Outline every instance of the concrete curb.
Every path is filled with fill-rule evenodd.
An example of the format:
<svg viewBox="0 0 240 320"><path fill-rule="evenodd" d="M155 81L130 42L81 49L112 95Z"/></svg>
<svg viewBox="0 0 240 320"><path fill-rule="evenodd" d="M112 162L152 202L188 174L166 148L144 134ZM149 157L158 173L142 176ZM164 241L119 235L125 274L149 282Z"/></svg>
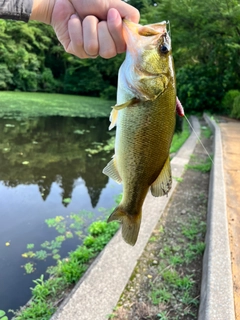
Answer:
<svg viewBox="0 0 240 320"><path fill-rule="evenodd" d="M142 222L138 240L136 245L132 247L126 244L122 239L121 232L117 233L94 262L53 316L51 320L106 320L116 305L136 265L138 259L141 255L161 215L166 207L177 184L176 179L173 179L173 185L168 197L155 198L148 194L144 203ZM181 177L184 171L184 167L189 161L190 156L193 152L197 141L196 135L192 133L188 139L171 162L172 174L174 178ZM200 126L197 118L193 117L192 122L195 131L200 135Z"/></svg>
<svg viewBox="0 0 240 320"><path fill-rule="evenodd" d="M231 267L231 261L229 245L228 228L228 223L226 205L226 198L224 174L223 163L222 142L220 129L216 123L205 114L204 113L204 118L214 133L214 164L211 171L209 191L207 227L206 242L206 247L203 260L203 266L201 292L199 314L198 320L231 320L235 319L232 276Z"/></svg>

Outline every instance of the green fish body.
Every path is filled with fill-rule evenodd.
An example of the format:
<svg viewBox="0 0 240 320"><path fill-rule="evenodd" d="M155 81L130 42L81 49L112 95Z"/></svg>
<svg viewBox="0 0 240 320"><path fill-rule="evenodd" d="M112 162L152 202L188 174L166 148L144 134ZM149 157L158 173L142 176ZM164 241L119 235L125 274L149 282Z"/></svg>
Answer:
<svg viewBox="0 0 240 320"><path fill-rule="evenodd" d="M124 21L124 35L127 45L127 51L126 58L119 71L119 78L117 104L114 108L111 115L112 127L117 124L115 148L115 154L113 158L103 171L107 175L123 185L123 199L107 221L118 220L122 222L122 234L125 241L131 245L135 244L138 236L141 220L143 202L150 187L153 196L160 196L165 195L169 192L172 183L169 153L175 126L176 110L176 88L170 39L166 31L166 22L145 26L141 26L128 21Z"/></svg>

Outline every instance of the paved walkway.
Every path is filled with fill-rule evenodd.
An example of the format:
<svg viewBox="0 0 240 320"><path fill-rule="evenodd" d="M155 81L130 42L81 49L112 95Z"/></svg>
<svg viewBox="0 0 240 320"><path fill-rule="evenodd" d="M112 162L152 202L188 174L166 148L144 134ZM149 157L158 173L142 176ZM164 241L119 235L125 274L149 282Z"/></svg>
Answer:
<svg viewBox="0 0 240 320"><path fill-rule="evenodd" d="M232 266L233 288L234 294L235 316L236 320L240 320L240 121L236 121L228 118L220 118L220 126L222 139L224 172L226 190L227 210L229 229L230 246Z"/></svg>

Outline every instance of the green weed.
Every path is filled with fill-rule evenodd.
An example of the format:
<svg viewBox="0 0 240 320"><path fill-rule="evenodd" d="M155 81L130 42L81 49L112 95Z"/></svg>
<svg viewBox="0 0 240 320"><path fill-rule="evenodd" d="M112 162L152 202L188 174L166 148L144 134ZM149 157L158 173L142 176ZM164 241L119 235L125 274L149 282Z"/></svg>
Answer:
<svg viewBox="0 0 240 320"><path fill-rule="evenodd" d="M0 311L0 320L8 320L8 316L7 318L5 311L1 310Z"/></svg>
<svg viewBox="0 0 240 320"><path fill-rule="evenodd" d="M212 135L212 131L209 127L203 126L201 128L203 134L205 138L209 139Z"/></svg>
<svg viewBox="0 0 240 320"><path fill-rule="evenodd" d="M169 292L164 288L153 288L150 294L150 298L151 300L154 305L158 305L160 303L165 302L169 302L171 298L172 294Z"/></svg>
<svg viewBox="0 0 240 320"><path fill-rule="evenodd" d="M185 119L184 119L183 123L182 132L178 133L175 133L173 137L171 146L170 150L170 154L173 153L177 152L187 139L188 138L190 134L189 127Z"/></svg>
<svg viewBox="0 0 240 320"><path fill-rule="evenodd" d="M168 320L169 319L167 313L167 311L163 311L157 314L157 315L160 320Z"/></svg>
<svg viewBox="0 0 240 320"><path fill-rule="evenodd" d="M35 259L36 258L40 260L45 260L46 259L48 255L46 251L44 250L38 250L40 251L36 251L35 255Z"/></svg>
<svg viewBox="0 0 240 320"><path fill-rule="evenodd" d="M27 263L23 266L27 274L30 274L34 272L34 264L29 262Z"/></svg>
<svg viewBox="0 0 240 320"><path fill-rule="evenodd" d="M33 249L34 248L34 244L27 244L27 249Z"/></svg>
<svg viewBox="0 0 240 320"><path fill-rule="evenodd" d="M176 180L176 181L181 183L183 180L183 178L181 177L174 177L172 178Z"/></svg>
<svg viewBox="0 0 240 320"><path fill-rule="evenodd" d="M212 161L209 157L202 163L192 165L194 164L188 164L184 167L187 169L192 169L203 172L204 173L209 172L211 169L212 165Z"/></svg>
<svg viewBox="0 0 240 320"><path fill-rule="evenodd" d="M32 299L30 305L25 308L18 311L14 312L16 320L29 320L34 319L49 320L55 311L54 302L60 298L69 286L77 282L87 269L91 260L102 250L119 228L119 224L115 222L108 224L104 221L99 220L91 224L88 230L89 234L83 241L83 245L78 247L75 251L69 253L69 257L59 261L60 256L58 253L58 248L67 237L60 235L50 242L46 241L41 245L47 250L52 250L53 258L58 259L57 265L48 268L47 272L51 274L51 279L45 280L43 275L38 279L33 281L36 287L30 289L32 290ZM48 219L48 223L50 226L55 228L65 220L59 216L52 219ZM34 258L35 257L42 258L46 256L47 252L44 250L36 251ZM33 263L28 263L24 265L24 267L27 273L33 272ZM83 221L73 214L72 218L76 223L79 228Z"/></svg>

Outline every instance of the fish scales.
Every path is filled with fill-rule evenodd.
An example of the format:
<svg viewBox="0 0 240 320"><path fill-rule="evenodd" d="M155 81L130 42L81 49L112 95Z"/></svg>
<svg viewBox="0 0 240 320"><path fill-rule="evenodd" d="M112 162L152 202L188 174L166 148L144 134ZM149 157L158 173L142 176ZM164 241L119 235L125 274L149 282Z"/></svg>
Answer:
<svg viewBox="0 0 240 320"><path fill-rule="evenodd" d="M117 123L115 150L115 155L112 160L102 172L119 182L123 182L123 199L107 221L118 220L122 222L122 232L124 240L133 246L137 239L141 221L142 206L150 186L153 196L161 196L168 193L172 182L169 158L169 151L175 126L176 110L176 91L174 70L170 47L170 39L167 35L163 23L143 27L129 22L124 22L126 30L125 39L128 45L126 59L120 69L119 78L117 104L111 115L112 123ZM130 46L132 33L138 37L132 52ZM159 48L169 45L167 52L161 53ZM154 37L152 42L150 36Z"/></svg>

